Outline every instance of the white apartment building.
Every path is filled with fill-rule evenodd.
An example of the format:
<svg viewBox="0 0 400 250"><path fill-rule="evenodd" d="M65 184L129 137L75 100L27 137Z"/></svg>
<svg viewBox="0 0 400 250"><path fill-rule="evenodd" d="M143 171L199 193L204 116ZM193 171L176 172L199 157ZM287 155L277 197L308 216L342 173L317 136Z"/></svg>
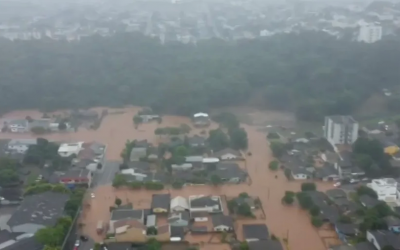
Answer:
<svg viewBox="0 0 400 250"><path fill-rule="evenodd" d="M372 182L367 185L368 186L376 192L378 196L378 200L384 201L387 202L393 202L397 200L397 183L395 179L391 178L383 178L381 179L373 179Z"/></svg>
<svg viewBox="0 0 400 250"><path fill-rule="evenodd" d="M364 25L366 26L361 26L360 29L359 34L357 39L359 42L372 43L376 42L382 39L382 28L381 26L369 25Z"/></svg>
<svg viewBox="0 0 400 250"><path fill-rule="evenodd" d="M359 125L357 121L356 121L350 116L342 116L336 115L338 116L331 116L325 117L324 136L332 146L346 144L351 145L357 140L358 136Z"/></svg>
<svg viewBox="0 0 400 250"><path fill-rule="evenodd" d="M74 155L72 154L78 155L82 147L83 142L80 142L76 143L67 143L61 144L58 150L58 154L63 157L68 157Z"/></svg>

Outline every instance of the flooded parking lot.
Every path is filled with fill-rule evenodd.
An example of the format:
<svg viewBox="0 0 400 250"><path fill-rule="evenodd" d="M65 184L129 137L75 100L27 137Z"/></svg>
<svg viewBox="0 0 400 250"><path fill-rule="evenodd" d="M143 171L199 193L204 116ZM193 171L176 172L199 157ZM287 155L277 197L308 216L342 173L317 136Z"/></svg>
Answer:
<svg viewBox="0 0 400 250"><path fill-rule="evenodd" d="M290 250L323 250L327 249L326 245L319 232L311 225L308 213L296 207L290 207L282 205L281 200L286 190L300 191L301 182L287 181L282 171L272 172L268 169L268 164L273 158L264 135L257 126L243 125L248 134L249 142L249 151L253 156L246 156L246 168L252 180L251 184L227 185L218 187L210 186L188 186L181 190L165 190L156 192L143 190L133 191L125 189L115 190L110 186L101 186L94 190L95 199L87 198L82 217L83 231L99 242L103 239L96 234L96 224L98 220L108 221L110 217L109 207L113 205L116 197L120 198L124 204L131 202L135 208L149 208L152 193L170 193L172 198L179 195L186 197L190 195L224 195L232 197L237 196L243 192L259 197L265 212L265 219L259 218L252 220L239 220L235 222L238 238L241 239L241 225L255 222L266 223L271 233L282 239L287 239ZM106 116L103 120L100 128L96 130L80 129L76 132L51 134L43 136L48 139L58 141L97 141L107 144L106 159L111 160L120 160L120 154L124 147L126 141L136 139L140 140L145 139L156 144L161 139L153 133L157 127L178 126L183 123L191 124L188 118L172 116L164 116L162 124L152 123L139 125L138 130L134 127L132 119L140 108L128 108L115 110L107 109L111 111L121 111ZM27 117L38 118L42 116L41 112L31 111L19 111L10 113L1 118ZM0 133L0 139L29 138L35 138L30 134L22 134ZM205 244L200 248L210 250L216 249L221 250L226 248L221 245ZM322 191L329 189L333 186L328 183L318 183L318 189ZM198 134L203 130L192 128L191 134ZM99 112L105 108L98 108ZM211 127L217 127L214 123Z"/></svg>

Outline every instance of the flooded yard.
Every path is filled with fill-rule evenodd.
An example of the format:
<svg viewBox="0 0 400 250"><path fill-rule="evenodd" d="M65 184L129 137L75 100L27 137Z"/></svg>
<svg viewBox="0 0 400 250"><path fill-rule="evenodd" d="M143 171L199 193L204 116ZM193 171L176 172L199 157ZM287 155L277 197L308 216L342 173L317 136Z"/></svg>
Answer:
<svg viewBox="0 0 400 250"><path fill-rule="evenodd" d="M265 220L259 216L252 220L237 220L235 224L238 238L242 238L241 225L259 222L267 224L269 231L281 239L285 238L291 250L327 250L326 242L331 243L331 238L324 240L319 231L311 225L308 213L294 206L292 207L282 205L281 200L286 190L300 191L301 182L288 181L282 171L272 172L268 169L268 163L273 159L264 133L260 131L260 127L248 125L243 125L248 134L249 142L248 152L252 152L252 156L246 155L246 163L239 164L244 168L246 168L251 179L251 184L246 183L238 185L226 185L218 187L210 186L187 186L180 190L166 190L155 192L143 190L137 191L132 191L125 189L115 190L110 186L100 186L94 191L96 198L86 198L83 214L81 220L84 225L82 229L87 234L93 237L97 241L101 241L102 237L96 234L96 224L98 220L108 221L110 217L110 206L113 206L116 197L120 198L124 204L131 202L135 208L149 208L151 203L151 193L170 193L172 198L179 195L186 197L190 195L224 195L232 197L237 196L243 192L259 197L265 212ZM58 141L97 141L107 144L106 158L110 160L120 160L120 154L124 147L126 141L136 139L140 140L145 139L156 144L161 139L153 133L157 127L178 126L183 123L191 124L189 118L173 116L164 116L162 124L152 123L139 125L138 129L134 128L132 117L138 112L139 108L127 108L125 109L108 109L109 113L114 111L114 114L106 116L102 122L101 127L97 130L80 129L76 132L52 134L42 136L48 139ZM6 118L25 117L29 115L33 118L38 118L42 116L41 112L31 111L18 111L5 115L2 119ZM0 139L35 138L30 134L22 134L0 133ZM215 250L229 249L229 245L203 243L199 249ZM318 183L318 190L323 191L332 188L331 183ZM191 134L199 134L203 129L192 128ZM200 239L206 236L191 236ZM217 124L212 124L211 128L215 128ZM333 231L326 230L331 233L334 238ZM98 108L99 112L105 108Z"/></svg>

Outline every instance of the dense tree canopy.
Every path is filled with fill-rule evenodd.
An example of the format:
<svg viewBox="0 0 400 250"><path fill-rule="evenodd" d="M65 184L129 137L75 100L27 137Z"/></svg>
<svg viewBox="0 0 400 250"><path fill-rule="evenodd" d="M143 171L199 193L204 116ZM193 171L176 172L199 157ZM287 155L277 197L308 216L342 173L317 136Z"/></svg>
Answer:
<svg viewBox="0 0 400 250"><path fill-rule="evenodd" d="M371 44L365 44L334 39L327 34L314 32L304 32L300 34L285 34L277 35L265 40L245 40L234 43L217 40L200 41L195 45L188 45L173 43L162 45L157 41L136 33L124 33L109 37L92 36L77 42L55 41L51 40L17 41L0 40L0 76L0 106L2 113L13 109L36 108L43 110L97 106L117 106L131 104L151 106L155 111L188 114L209 108L250 102L264 107L296 111L301 119L315 120L326 114L349 113L372 93L377 93L382 87L391 88L398 86L400 58L400 46L395 42L389 40ZM396 107L396 99L390 107Z"/></svg>

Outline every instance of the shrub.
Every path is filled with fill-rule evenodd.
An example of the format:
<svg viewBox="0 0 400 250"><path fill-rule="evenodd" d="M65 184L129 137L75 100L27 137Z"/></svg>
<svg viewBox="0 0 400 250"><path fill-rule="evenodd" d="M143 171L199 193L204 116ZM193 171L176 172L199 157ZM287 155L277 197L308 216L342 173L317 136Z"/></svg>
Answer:
<svg viewBox="0 0 400 250"><path fill-rule="evenodd" d="M146 189L151 190L160 190L164 189L164 185L162 183L156 182L146 182L144 185Z"/></svg>
<svg viewBox="0 0 400 250"><path fill-rule="evenodd" d="M137 190L137 189L141 189L143 185L143 183L138 181L134 181L134 182L129 183L129 187L132 189Z"/></svg>
<svg viewBox="0 0 400 250"><path fill-rule="evenodd" d="M274 132L269 132L267 136L267 139L280 139L280 137L278 133Z"/></svg>
<svg viewBox="0 0 400 250"><path fill-rule="evenodd" d="M291 180L291 170L289 169L285 169L284 172L285 175L288 180Z"/></svg>
<svg viewBox="0 0 400 250"><path fill-rule="evenodd" d="M174 181L176 182L172 183L172 187L175 189L181 189L183 186L183 182L179 181Z"/></svg>
<svg viewBox="0 0 400 250"><path fill-rule="evenodd" d="M315 183L310 182L308 183L302 183L301 188L302 191L314 191L316 190L316 186Z"/></svg>
<svg viewBox="0 0 400 250"><path fill-rule="evenodd" d="M275 160L273 162L272 160L269 164L269 169L274 171L278 170L279 166L279 162Z"/></svg>
<svg viewBox="0 0 400 250"><path fill-rule="evenodd" d="M312 216L316 216L320 214L320 210L318 206L315 205L311 207L309 211Z"/></svg>
<svg viewBox="0 0 400 250"><path fill-rule="evenodd" d="M323 221L318 217L311 217L311 222L313 226L317 227L321 227L323 225Z"/></svg>
<svg viewBox="0 0 400 250"><path fill-rule="evenodd" d="M293 196L289 196L285 195L282 199L282 202L285 204L289 204L287 205L293 204L294 200Z"/></svg>

